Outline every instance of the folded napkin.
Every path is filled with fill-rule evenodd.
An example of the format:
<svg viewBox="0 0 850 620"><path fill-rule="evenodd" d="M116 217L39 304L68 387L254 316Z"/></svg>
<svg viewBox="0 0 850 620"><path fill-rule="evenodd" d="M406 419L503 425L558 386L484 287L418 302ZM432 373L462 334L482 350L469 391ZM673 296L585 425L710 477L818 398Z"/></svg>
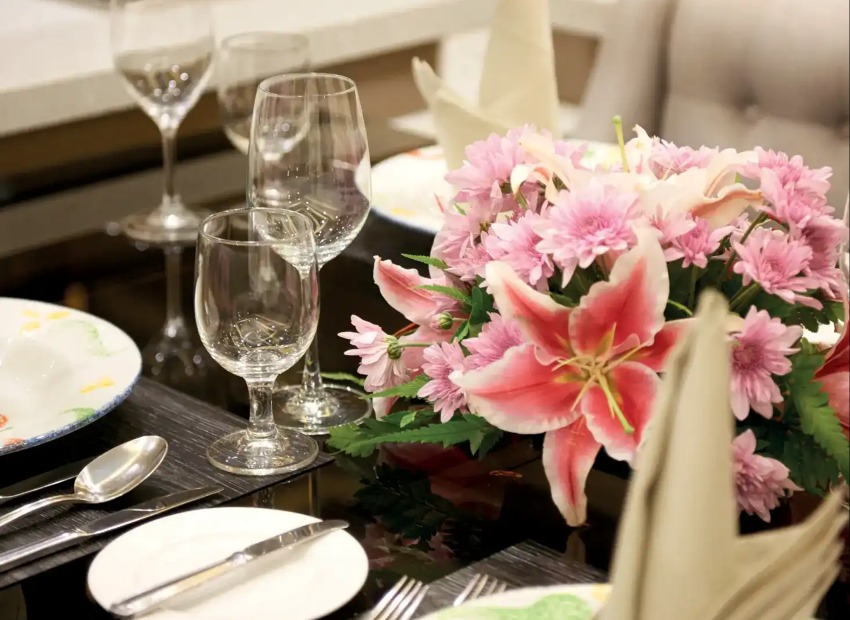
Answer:
<svg viewBox="0 0 850 620"><path fill-rule="evenodd" d="M528 124L556 133L558 129L559 108L549 10L549 0L500 0L494 14L479 89L479 100L477 104L466 102L448 87L426 62L414 57L412 65L414 80L432 114L438 140L450 169L458 168L463 163L465 146L492 133L504 134L510 128Z"/></svg>
<svg viewBox="0 0 850 620"><path fill-rule="evenodd" d="M793 527L745 537L739 536L731 448L734 435L734 419L730 410L730 358L726 333L728 307L724 297L710 291L702 295L696 319L668 363L668 371L636 462L618 535L612 574L612 594L599 616L600 620L765 620L810 617L814 607L834 578L840 546L837 533L847 521L841 513L841 495L837 492L820 506L807 522Z"/></svg>

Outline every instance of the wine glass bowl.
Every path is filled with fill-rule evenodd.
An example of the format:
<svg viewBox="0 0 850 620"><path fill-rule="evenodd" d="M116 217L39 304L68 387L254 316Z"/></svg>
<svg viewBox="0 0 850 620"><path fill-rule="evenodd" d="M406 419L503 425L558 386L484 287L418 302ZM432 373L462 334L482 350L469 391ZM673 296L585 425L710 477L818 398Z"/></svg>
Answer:
<svg viewBox="0 0 850 620"><path fill-rule="evenodd" d="M217 72L217 98L224 132L235 148L244 154L248 152L251 122L258 85L266 78L288 72L302 72L309 69L309 41L304 35L276 32L248 32L225 37L220 44L216 60Z"/></svg>
<svg viewBox="0 0 850 620"><path fill-rule="evenodd" d="M294 470L308 465L318 455L318 444L306 435L277 428L272 415L272 395L276 378L295 364L308 349L315 334L318 320L318 285L312 224L303 216L289 210L258 208L229 210L210 216L202 223L198 239L195 296L195 314L201 341L213 359L227 371L244 379L248 385L251 407L248 429L221 438L209 447L207 455L213 465L231 473L254 475L266 475Z"/></svg>
<svg viewBox="0 0 850 620"><path fill-rule="evenodd" d="M263 81L258 87L252 122L249 150L248 201L289 209L305 215L312 222L316 243L317 262L320 268L339 254L355 239L369 214L371 193L371 171L368 143L357 89L353 80L340 75L317 73L281 74ZM348 387L322 384L318 361L318 346L315 339L306 355L302 385L279 388L275 414L280 425L310 434L326 434L330 428L361 420L371 413L371 406L361 393Z"/></svg>

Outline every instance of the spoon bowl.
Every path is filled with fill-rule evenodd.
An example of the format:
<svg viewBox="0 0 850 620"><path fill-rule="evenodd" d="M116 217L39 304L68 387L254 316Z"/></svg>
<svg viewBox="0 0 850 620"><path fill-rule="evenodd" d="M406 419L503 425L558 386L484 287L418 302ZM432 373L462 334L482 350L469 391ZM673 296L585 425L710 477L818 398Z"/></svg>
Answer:
<svg viewBox="0 0 850 620"><path fill-rule="evenodd" d="M27 504L0 516L0 529L28 514L56 504L73 503L100 504L119 498L138 486L156 470L165 458L168 446L166 440L157 436L143 436L115 447L94 459L79 473L74 482L74 493L55 495Z"/></svg>

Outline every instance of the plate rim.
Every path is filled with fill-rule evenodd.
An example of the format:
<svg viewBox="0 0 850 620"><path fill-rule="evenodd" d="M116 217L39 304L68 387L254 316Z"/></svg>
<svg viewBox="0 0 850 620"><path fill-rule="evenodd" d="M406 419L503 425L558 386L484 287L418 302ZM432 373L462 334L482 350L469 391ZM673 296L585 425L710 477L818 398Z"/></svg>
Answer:
<svg viewBox="0 0 850 620"><path fill-rule="evenodd" d="M295 516L307 519L306 523L315 523L323 520L315 516L288 510L282 510L253 506L214 506L205 508L188 509L158 517L123 532L101 549L94 557L90 563L86 575L86 589L90 597L101 609L105 609L103 603L99 600L91 586L91 574L96 564L104 551L122 539L142 528L151 527L164 521L180 517L191 519L190 515L229 512L251 513L256 514L260 511L270 514ZM370 572L368 555L360 542L346 530L341 530L333 534L345 534L360 551L359 558L361 578L356 579L359 583L356 590L351 596L323 613L325 615L333 613L344 606L356 597L362 590ZM185 617L192 617L187 612Z"/></svg>
<svg viewBox="0 0 850 620"><path fill-rule="evenodd" d="M136 355L137 368L135 373L124 389L90 415L80 420L75 420L64 426L47 431L19 442L7 445L0 445L0 457L42 445L59 438L70 434L102 418L128 398L141 376L142 366L141 352L131 337L123 330L110 321L81 310L44 301L5 296L0 296L0 303L7 301L17 302L23 305L31 304L54 309L58 311L66 311L87 317L96 321L110 326L126 337Z"/></svg>

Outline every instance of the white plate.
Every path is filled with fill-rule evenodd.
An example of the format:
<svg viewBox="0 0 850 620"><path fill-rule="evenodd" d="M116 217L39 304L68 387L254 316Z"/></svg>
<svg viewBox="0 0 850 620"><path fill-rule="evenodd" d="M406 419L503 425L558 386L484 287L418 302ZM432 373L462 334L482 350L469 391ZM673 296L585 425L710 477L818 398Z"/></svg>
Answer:
<svg viewBox="0 0 850 620"><path fill-rule="evenodd" d="M421 620L492 620L499 618L514 620L592 620L607 598L611 588L608 584L581 584L512 590L499 594L471 601L459 607L442 610L427 616Z"/></svg>
<svg viewBox="0 0 850 620"><path fill-rule="evenodd" d="M440 146L429 146L391 157L375 165L372 171L372 208L382 216L402 225L433 234L437 233L442 226L444 219L435 197L439 197L447 205L456 193L455 189L443 179L448 171ZM598 164L609 164L619 160L618 148L615 144L569 140L569 142L588 144L583 161L585 166L594 167Z"/></svg>
<svg viewBox="0 0 850 620"><path fill-rule="evenodd" d="M106 414L127 397L138 377L141 367L141 354L128 335L110 323L86 313L53 304L10 298L0 298L0 456L47 442L83 427Z"/></svg>
<svg viewBox="0 0 850 620"><path fill-rule="evenodd" d="M239 618L254 620L307 620L324 616L341 607L359 592L368 575L368 561L365 551L353 537L344 531L338 531L291 550L267 555L221 579L173 601L163 610L144 616L151 620L179 617L185 620L232 620ZM245 546L317 520L307 515L268 509L240 507L219 507L175 514L143 525L121 536L104 548L92 562L88 575L88 589L95 601L106 609L120 600L182 574L222 559Z"/></svg>

